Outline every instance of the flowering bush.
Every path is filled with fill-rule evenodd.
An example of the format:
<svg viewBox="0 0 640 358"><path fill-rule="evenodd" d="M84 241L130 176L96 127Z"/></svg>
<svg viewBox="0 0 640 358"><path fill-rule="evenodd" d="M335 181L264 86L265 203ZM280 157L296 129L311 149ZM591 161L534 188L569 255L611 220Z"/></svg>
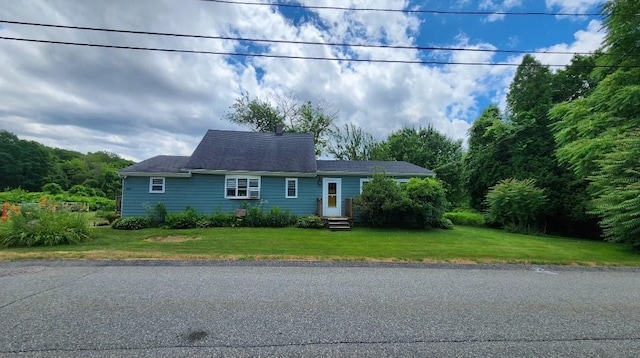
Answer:
<svg viewBox="0 0 640 358"><path fill-rule="evenodd" d="M4 203L2 207L2 219L4 223L0 235L0 247L41 246L47 245L72 244L81 242L90 238L90 231L88 219L79 213L58 210L58 205L49 202L43 197L38 206L25 208Z"/></svg>

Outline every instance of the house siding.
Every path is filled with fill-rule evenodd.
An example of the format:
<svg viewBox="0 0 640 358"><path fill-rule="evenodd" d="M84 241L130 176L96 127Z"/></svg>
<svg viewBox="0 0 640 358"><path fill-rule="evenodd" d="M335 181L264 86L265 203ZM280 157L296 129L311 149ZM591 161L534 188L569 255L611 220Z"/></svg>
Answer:
<svg viewBox="0 0 640 358"><path fill-rule="evenodd" d="M254 205L263 204L265 211L277 206L284 210L288 210L297 215L311 215L316 213L316 198L321 197L321 187L317 183L316 178L298 178L298 197L287 199L285 188L285 177L274 177L262 176L260 199L225 199L225 175L218 175L195 174L189 178L180 178L166 177L165 182L165 193L149 193L149 177L128 177L124 179L122 213L122 217L135 216L143 216L147 214L146 208L161 203L165 205L168 212L180 212L189 206L201 213L208 214L218 211L229 212L242 207L244 201ZM287 178L295 178L294 175Z"/></svg>
<svg viewBox="0 0 640 358"><path fill-rule="evenodd" d="M131 176L123 179L122 217L147 215L146 208L161 203L165 205L168 212L181 212L188 206L204 214L209 214L217 211L230 212L242 207L244 202L248 202L252 205L258 205L262 203L264 209L268 210L276 206L284 210L289 210L296 215L304 216L317 214L317 199L322 197L322 185L318 184L324 178L341 178L341 192L342 216L346 211L346 199L353 198L360 193L360 180L371 176L345 176L297 177L293 176L281 177L262 176L260 199L225 199L225 175L192 174L192 177L175 178L170 176L165 178L165 193L149 193L149 177L143 177ZM298 192L297 198L286 198L286 178L298 178ZM396 179L410 179L405 176L397 176Z"/></svg>

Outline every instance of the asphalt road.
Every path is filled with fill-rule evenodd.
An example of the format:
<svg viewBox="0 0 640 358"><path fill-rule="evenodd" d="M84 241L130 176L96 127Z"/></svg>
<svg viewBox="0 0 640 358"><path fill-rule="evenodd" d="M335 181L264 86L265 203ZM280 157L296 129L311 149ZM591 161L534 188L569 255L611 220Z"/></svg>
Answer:
<svg viewBox="0 0 640 358"><path fill-rule="evenodd" d="M293 356L370 356L519 357L523 356L562 357L636 357L640 355L640 271L631 270L511 266L441 266L365 264L243 263L167 263L30 262L26 263L0 263L0 357L92 357Z"/></svg>

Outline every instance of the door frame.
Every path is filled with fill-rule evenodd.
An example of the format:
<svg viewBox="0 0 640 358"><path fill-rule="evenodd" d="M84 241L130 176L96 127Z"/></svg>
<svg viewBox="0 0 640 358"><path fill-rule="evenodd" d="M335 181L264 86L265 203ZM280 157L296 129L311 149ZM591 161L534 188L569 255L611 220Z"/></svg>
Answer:
<svg viewBox="0 0 640 358"><path fill-rule="evenodd" d="M341 183L341 178L323 178L323 198L322 202L323 204L323 216L342 216L342 206ZM336 207L330 209L328 206L329 202L328 197L328 183L336 183Z"/></svg>

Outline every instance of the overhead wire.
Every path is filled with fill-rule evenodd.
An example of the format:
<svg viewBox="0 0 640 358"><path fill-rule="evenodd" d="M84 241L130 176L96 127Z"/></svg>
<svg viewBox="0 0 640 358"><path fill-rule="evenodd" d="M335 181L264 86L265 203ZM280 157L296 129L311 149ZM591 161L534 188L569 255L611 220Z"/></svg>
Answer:
<svg viewBox="0 0 640 358"><path fill-rule="evenodd" d="M188 34L131 30L115 29L96 27L75 26L8 20L0 19L0 23L53 28L81 30L103 32L133 34L175 37L201 39L208 39L265 43L294 44L339 47L373 48L386 49L396 49L426 51L456 51L479 52L509 53L516 54L546 54L569 55L589 55L593 52L553 51L519 50L496 49L461 47L417 46L394 45L372 44L320 42L289 40L252 38Z"/></svg>
<svg viewBox="0 0 640 358"><path fill-rule="evenodd" d="M0 36L0 39L5 40L50 44L102 48L134 50L163 52L217 55L247 57L272 58L309 60L351 62L382 63L412 64L429 65L457 65L480 66L521 66L521 64L504 62L475 62L441 61L409 60L376 59L327 57L315 56L302 56L284 55L261 53L248 53L217 51L195 50L164 48L133 46L72 42L10 37L8 36ZM596 65L587 67L610 68L635 68L640 66L610 65ZM546 64L544 65L531 65L534 66L565 67L565 64ZM581 67L579 64L575 66Z"/></svg>
<svg viewBox="0 0 640 358"><path fill-rule="evenodd" d="M357 8L336 6L312 5L272 2L253 2L243 1L221 0L200 0L198 1L228 4L258 6L272 6L285 8L304 9L327 10L354 11L383 12L395 12L400 13L423 14L450 15L500 15L531 16L572 16L576 17L595 16L600 16L600 13L574 13L552 12L523 12L501 11L473 11L451 10L434 10L412 9L367 8Z"/></svg>

